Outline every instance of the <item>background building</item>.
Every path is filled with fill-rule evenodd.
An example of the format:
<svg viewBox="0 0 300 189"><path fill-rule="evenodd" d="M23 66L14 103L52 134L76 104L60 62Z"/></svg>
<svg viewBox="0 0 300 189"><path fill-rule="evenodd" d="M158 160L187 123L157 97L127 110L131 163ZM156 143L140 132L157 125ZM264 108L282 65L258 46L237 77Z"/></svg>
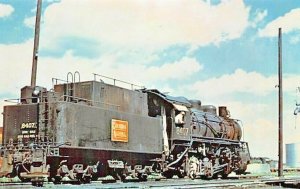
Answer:
<svg viewBox="0 0 300 189"><path fill-rule="evenodd" d="M288 167L295 168L299 168L300 166L300 143L289 143L291 144L286 144L286 164Z"/></svg>

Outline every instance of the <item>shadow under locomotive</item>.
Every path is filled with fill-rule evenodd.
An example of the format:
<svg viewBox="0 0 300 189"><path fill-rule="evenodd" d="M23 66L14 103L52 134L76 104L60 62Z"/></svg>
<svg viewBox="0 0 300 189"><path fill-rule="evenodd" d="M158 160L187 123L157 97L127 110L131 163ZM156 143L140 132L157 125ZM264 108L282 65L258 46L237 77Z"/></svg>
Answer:
<svg viewBox="0 0 300 189"><path fill-rule="evenodd" d="M1 149L1 176L17 176L23 181L32 181L38 183L44 177L58 183L66 179L87 182L103 177L111 176L115 179L125 180L130 177L145 180L149 174L160 174L165 177L170 178L176 175L181 178L187 176L193 179L197 177L210 178L221 176L225 177L232 172L240 174L244 173L250 158L248 146L246 142L241 141L242 131L237 120L231 119L226 107L219 107L219 115L216 114L216 107L209 105L202 105L199 100L189 100L183 97L171 97L155 89L151 90L141 87L137 89L135 85L113 79L112 85L96 78L103 77L94 73L94 80L81 82L79 72L68 74L67 81L53 79L53 89L49 90L42 87L34 87L26 86L21 89L21 98L17 100L15 105L4 106L4 114L3 145ZM116 85L117 82L131 86L131 90ZM78 81L74 82L77 75Z"/></svg>

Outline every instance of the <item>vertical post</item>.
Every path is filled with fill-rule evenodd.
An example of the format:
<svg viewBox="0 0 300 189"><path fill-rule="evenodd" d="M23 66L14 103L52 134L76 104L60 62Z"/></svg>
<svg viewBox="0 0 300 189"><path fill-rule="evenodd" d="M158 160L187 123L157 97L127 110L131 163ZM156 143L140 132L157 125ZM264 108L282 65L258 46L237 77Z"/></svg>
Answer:
<svg viewBox="0 0 300 189"><path fill-rule="evenodd" d="M33 53L32 69L31 82L31 87L35 87L36 85L37 66L38 55L39 41L40 26L41 12L41 8L42 0L38 0L37 5L36 19L35 26L34 46Z"/></svg>
<svg viewBox="0 0 300 189"><path fill-rule="evenodd" d="M282 88L282 41L281 32L281 28L279 28L278 43L278 70L279 88L279 124L279 133L278 137L279 141L279 152L278 171L278 175L279 177L283 176L283 125L282 106L282 101L283 97Z"/></svg>

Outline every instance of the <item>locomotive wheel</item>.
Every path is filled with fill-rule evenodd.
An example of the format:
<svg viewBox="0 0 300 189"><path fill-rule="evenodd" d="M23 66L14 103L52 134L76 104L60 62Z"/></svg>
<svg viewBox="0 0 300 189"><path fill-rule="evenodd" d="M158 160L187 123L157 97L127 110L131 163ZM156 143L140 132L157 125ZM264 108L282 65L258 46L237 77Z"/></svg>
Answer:
<svg viewBox="0 0 300 189"><path fill-rule="evenodd" d="M179 172L178 171L177 175L179 178L183 178L187 175L185 173Z"/></svg>
<svg viewBox="0 0 300 189"><path fill-rule="evenodd" d="M190 179L194 180L196 177L196 173L194 169L189 169L187 174Z"/></svg>
<svg viewBox="0 0 300 189"><path fill-rule="evenodd" d="M218 176L222 176L219 174L213 174L212 178L215 179L221 178Z"/></svg>
<svg viewBox="0 0 300 189"><path fill-rule="evenodd" d="M196 174L194 172L190 172L189 175L189 179L190 177L193 181L196 177Z"/></svg>
<svg viewBox="0 0 300 189"><path fill-rule="evenodd" d="M31 180L32 179L22 177L21 174L21 173L26 171L24 169L21 165L21 164L17 165L16 166L16 174L18 177L22 182L30 182Z"/></svg>
<svg viewBox="0 0 300 189"><path fill-rule="evenodd" d="M32 181L32 186L41 187L43 187L43 181Z"/></svg>
<svg viewBox="0 0 300 189"><path fill-rule="evenodd" d="M183 177L188 176L189 168L187 161L186 159L179 168L178 166L177 172L178 173L176 173L179 178L185 178Z"/></svg>
<svg viewBox="0 0 300 189"><path fill-rule="evenodd" d="M89 176L85 176L79 180L81 181L79 182L86 184L92 183L91 182L91 177Z"/></svg>
<svg viewBox="0 0 300 189"><path fill-rule="evenodd" d="M174 174L175 173L171 170L168 170L162 173L162 175L168 179L169 179L173 178Z"/></svg>
<svg viewBox="0 0 300 189"><path fill-rule="evenodd" d="M138 177L139 181L147 181L147 175L145 174L138 174Z"/></svg>
<svg viewBox="0 0 300 189"><path fill-rule="evenodd" d="M244 164L240 166L238 170L237 170L234 172L238 175L245 174L247 168L247 164Z"/></svg>
<svg viewBox="0 0 300 189"><path fill-rule="evenodd" d="M222 178L225 179L228 177L228 176L232 171L229 165L228 166L224 168L223 172L221 174Z"/></svg>
<svg viewBox="0 0 300 189"><path fill-rule="evenodd" d="M118 172L119 178L123 183L125 181L126 177L126 175L124 174L119 174Z"/></svg>
<svg viewBox="0 0 300 189"><path fill-rule="evenodd" d="M114 172L112 175L112 176L115 180L119 180L124 181L126 177L123 173L119 172Z"/></svg>
<svg viewBox="0 0 300 189"><path fill-rule="evenodd" d="M93 174L92 175L91 181L92 180L93 181L97 181L99 177L97 176L99 175Z"/></svg>
<svg viewBox="0 0 300 189"><path fill-rule="evenodd" d="M17 166L13 167L12 172L5 174L5 176L9 178L12 178L19 175L17 174L18 172L18 166L20 165L15 165Z"/></svg>
<svg viewBox="0 0 300 189"><path fill-rule="evenodd" d="M52 179L54 184L61 184L62 177L58 175L54 176Z"/></svg>
<svg viewBox="0 0 300 189"><path fill-rule="evenodd" d="M204 175L200 178L208 180L215 178L219 177L218 176L218 174L213 174L211 169L209 168L210 169L205 169L204 171Z"/></svg>
<svg viewBox="0 0 300 189"><path fill-rule="evenodd" d="M180 178L183 178L187 175L184 169L179 168L177 171L176 175Z"/></svg>
<svg viewBox="0 0 300 189"><path fill-rule="evenodd" d="M152 170L156 173L160 173L162 171L162 167L160 163L158 162L154 162L152 165Z"/></svg>
<svg viewBox="0 0 300 189"><path fill-rule="evenodd" d="M228 174L222 174L222 179L227 179L228 178Z"/></svg>

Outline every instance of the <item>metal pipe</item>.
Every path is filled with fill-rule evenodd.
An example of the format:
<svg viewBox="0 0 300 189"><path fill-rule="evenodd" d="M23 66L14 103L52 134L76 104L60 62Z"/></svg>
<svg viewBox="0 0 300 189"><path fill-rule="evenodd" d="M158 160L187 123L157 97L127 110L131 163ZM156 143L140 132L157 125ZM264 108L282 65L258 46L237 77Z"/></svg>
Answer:
<svg viewBox="0 0 300 189"><path fill-rule="evenodd" d="M80 73L77 71L75 71L74 74L74 84L76 81L76 75L78 75L78 82L80 82Z"/></svg>
<svg viewBox="0 0 300 189"><path fill-rule="evenodd" d="M108 79L113 80L115 86L117 81L118 82L130 85L137 87L141 89L145 89L145 86L141 86L134 84L124 81L109 77L102 75L98 75L100 74L93 73L95 82L96 80L96 76L97 76Z"/></svg>
<svg viewBox="0 0 300 189"><path fill-rule="evenodd" d="M39 41L40 28L41 10L42 0L38 0L37 5L36 20L35 25L35 29L34 46L33 53L32 68L31 83L31 87L35 87L36 85L37 66L38 55Z"/></svg>
<svg viewBox="0 0 300 189"><path fill-rule="evenodd" d="M278 41L278 70L279 88L279 121L279 131L278 136L279 142L278 146L279 150L278 172L278 176L281 177L283 176L283 121L282 110L283 104L282 99L283 101L282 84L282 41L281 32L281 28L279 28Z"/></svg>
<svg viewBox="0 0 300 189"><path fill-rule="evenodd" d="M77 71L75 71L74 74L73 88L73 97L77 96L76 95L76 83L75 85L76 79L76 75L78 75L79 79L78 77L78 82L80 82L80 73Z"/></svg>

